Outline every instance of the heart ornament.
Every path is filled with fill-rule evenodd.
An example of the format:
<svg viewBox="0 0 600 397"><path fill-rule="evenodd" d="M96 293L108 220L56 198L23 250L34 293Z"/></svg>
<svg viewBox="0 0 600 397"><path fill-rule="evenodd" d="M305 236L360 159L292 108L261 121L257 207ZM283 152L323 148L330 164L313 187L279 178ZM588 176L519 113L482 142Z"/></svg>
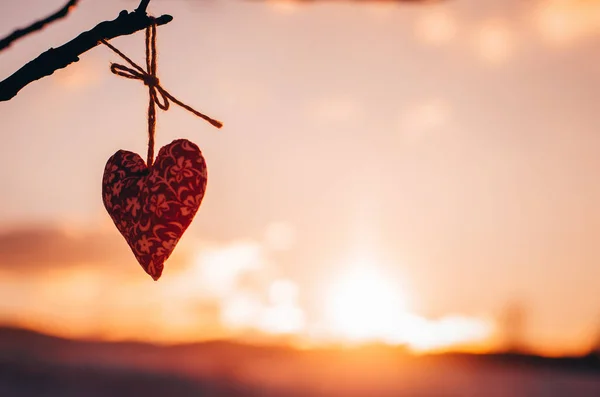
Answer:
<svg viewBox="0 0 600 397"><path fill-rule="evenodd" d="M198 146L185 139L179 139L161 148L150 169L138 154L120 149L108 160L103 174L102 193L104 205L117 228L124 237L141 266L154 280L158 280L162 274L164 263L169 257L198 210L205 192L207 181L207 172L206 163Z"/></svg>

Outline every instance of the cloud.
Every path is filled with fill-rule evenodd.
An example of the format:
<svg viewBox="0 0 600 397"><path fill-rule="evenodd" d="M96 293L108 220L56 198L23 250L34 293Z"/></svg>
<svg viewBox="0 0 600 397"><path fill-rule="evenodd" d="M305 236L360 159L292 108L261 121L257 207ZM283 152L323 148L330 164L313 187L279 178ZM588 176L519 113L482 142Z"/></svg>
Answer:
<svg viewBox="0 0 600 397"><path fill-rule="evenodd" d="M270 7L270 9L278 14L287 15L293 14L297 12L300 5L298 1L294 0L265 0Z"/></svg>
<svg viewBox="0 0 600 397"><path fill-rule="evenodd" d="M202 289L204 293L215 299L223 299L229 296L239 289L244 276L261 271L268 266L268 262L264 255L260 245L251 241L234 241L224 246L216 245L213 247L206 247L198 253L190 270L194 275Z"/></svg>
<svg viewBox="0 0 600 397"><path fill-rule="evenodd" d="M13 230L0 234L0 251L4 265L0 270L0 321L72 337L93 336L172 342L229 337L260 340L283 337L295 342L312 343L327 343L349 339L360 341L380 340L385 342L407 344L416 350L425 350L487 338L491 326L481 319L456 316L433 320L408 312L404 306L404 298L396 299L401 288L387 276L371 277L369 273L350 274L349 283L345 282L344 274L336 275L323 306L335 309L322 319L318 312L311 313L303 306L300 285L281 271L273 256L281 248L279 239L284 235L286 246L294 225L274 221L266 230L276 242L249 239L214 242L189 237L181 247L181 257L157 283L151 281L138 266L119 235L93 231L54 228ZM115 262L122 259L136 266L123 266L123 270L110 270L93 264ZM29 266L33 271L24 275L12 272L6 261ZM48 271L37 271L48 266Z"/></svg>
<svg viewBox="0 0 600 397"><path fill-rule="evenodd" d="M43 330L67 336L101 336L111 338L136 338L170 342L245 335L248 331L264 335L285 335L301 330L304 325L304 311L299 306L297 284L282 275L270 257L273 247L251 239L213 242L185 236L166 265L168 270L158 283L151 281L143 271L116 230L109 232L71 228L26 228L0 233L0 321ZM287 232L291 226L276 221L270 231Z"/></svg>
<svg viewBox="0 0 600 397"><path fill-rule="evenodd" d="M423 10L424 12L417 18L415 26L415 33L417 38L422 42L427 44L438 45L445 44L456 38L458 30L458 23L456 17L444 8L434 7Z"/></svg>
<svg viewBox="0 0 600 397"><path fill-rule="evenodd" d="M547 42L553 45L561 46L570 44L576 41L589 37L593 37L600 34L600 0L546 0L539 1L533 12L532 16L534 23L542 38Z"/></svg>
<svg viewBox="0 0 600 397"><path fill-rule="evenodd" d="M124 239L114 227L108 230L101 228L96 228L92 225L67 225L63 227L53 225L41 227L31 226L0 231L0 269L14 273L26 273L36 271L68 268L86 266L96 266L102 268L113 267L127 273L141 270L136 259ZM179 266L186 255L185 249L181 249L173 254L169 260L169 264Z"/></svg>
<svg viewBox="0 0 600 397"><path fill-rule="evenodd" d="M187 270L180 274L181 286L180 291L186 288L193 288L192 295L198 291L208 299L219 302L221 324L235 334L242 334L247 331L256 331L271 335L287 334L300 331L304 326L304 312L298 305L299 289L294 281L279 276L276 266L269 257L270 248L269 243L265 244L249 240L219 244L204 248L197 254L196 258ZM272 232L274 225L280 225L276 229L285 225L285 232L288 232L291 226L278 222L267 228ZM192 284L189 280L195 280Z"/></svg>
<svg viewBox="0 0 600 397"><path fill-rule="evenodd" d="M81 231L77 234L70 230L52 227L37 228L33 227L5 231L0 234L0 267L7 270L36 269L51 266L66 267L88 263L105 263L129 259L132 255L124 241L119 241L118 232L111 234L100 233L92 231Z"/></svg>
<svg viewBox="0 0 600 397"><path fill-rule="evenodd" d="M484 22L478 27L474 35L474 45L477 55L483 60L490 64L496 65L503 64L509 60L514 53L516 44L514 35L508 22L500 19L492 19Z"/></svg>

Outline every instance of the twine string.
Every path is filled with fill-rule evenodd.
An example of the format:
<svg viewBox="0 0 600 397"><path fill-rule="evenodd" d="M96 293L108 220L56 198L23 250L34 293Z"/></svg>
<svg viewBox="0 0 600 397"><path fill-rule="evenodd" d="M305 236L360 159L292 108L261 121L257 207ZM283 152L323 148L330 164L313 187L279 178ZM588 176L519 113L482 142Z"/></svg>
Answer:
<svg viewBox="0 0 600 397"><path fill-rule="evenodd" d="M141 67L106 40L102 39L99 41L105 45L131 65L131 67L120 64L112 63L110 69L113 74L135 80L140 80L148 87L149 93L148 118L148 146L147 163L148 169L152 166L154 158L154 151L156 120L156 106L165 111L169 109L171 101L176 104L208 122L217 128L221 128L223 124L219 121L211 118L177 99L162 87L157 76L156 26L154 23L146 28L145 36L146 46L146 71Z"/></svg>

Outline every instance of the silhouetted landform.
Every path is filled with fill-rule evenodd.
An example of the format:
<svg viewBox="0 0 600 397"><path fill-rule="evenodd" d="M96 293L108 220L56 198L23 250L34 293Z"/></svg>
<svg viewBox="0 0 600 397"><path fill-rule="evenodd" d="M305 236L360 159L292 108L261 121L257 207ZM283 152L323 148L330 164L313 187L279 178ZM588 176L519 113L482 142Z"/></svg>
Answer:
<svg viewBox="0 0 600 397"><path fill-rule="evenodd" d="M55 396L72 397L86 396L90 397L101 396L190 396L215 395L227 395L225 390L221 394L213 387L186 379L158 373L146 373L138 371L102 368L73 367L61 365L50 365L46 363L4 361L0 362L0 395L5 396L17 397L24 396Z"/></svg>
<svg viewBox="0 0 600 397"><path fill-rule="evenodd" d="M217 341L167 346L133 342L109 342L65 339L22 329L5 327L0 329L0 396L92 396L225 396L229 397L264 396L423 396L490 396L507 397L600 396L600 356L591 354L584 357L549 358L511 353L480 355L458 353L418 356L412 356L401 347L374 345L350 349L328 348L309 350L299 350L279 345L259 346L229 341Z"/></svg>

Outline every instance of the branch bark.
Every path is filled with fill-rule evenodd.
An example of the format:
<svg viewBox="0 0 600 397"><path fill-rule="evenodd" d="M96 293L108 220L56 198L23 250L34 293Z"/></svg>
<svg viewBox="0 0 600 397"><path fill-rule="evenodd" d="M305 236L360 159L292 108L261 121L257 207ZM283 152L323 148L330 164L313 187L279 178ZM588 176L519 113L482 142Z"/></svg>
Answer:
<svg viewBox="0 0 600 397"><path fill-rule="evenodd" d="M52 74L57 70L79 60L79 56L98 45L101 39L109 40L116 37L132 34L146 28L152 24L163 25L172 21L172 15L163 15L155 19L147 15L145 11L148 1L142 0L138 9L132 12L122 11L115 20L102 22L90 30L81 34L67 43L57 48L51 48L21 68L8 78L0 82L0 101L7 101L13 98L22 88L35 81Z"/></svg>
<svg viewBox="0 0 600 397"><path fill-rule="evenodd" d="M151 0L141 0L141 1L137 9L136 10L137 12L141 12L145 13L150 1Z"/></svg>
<svg viewBox="0 0 600 397"><path fill-rule="evenodd" d="M21 38L42 29L49 24L67 16L72 9L76 6L79 0L70 0L60 9L51 15L44 19L40 20L25 28L16 30L6 37L0 40L0 51L4 50L9 47L12 43Z"/></svg>

